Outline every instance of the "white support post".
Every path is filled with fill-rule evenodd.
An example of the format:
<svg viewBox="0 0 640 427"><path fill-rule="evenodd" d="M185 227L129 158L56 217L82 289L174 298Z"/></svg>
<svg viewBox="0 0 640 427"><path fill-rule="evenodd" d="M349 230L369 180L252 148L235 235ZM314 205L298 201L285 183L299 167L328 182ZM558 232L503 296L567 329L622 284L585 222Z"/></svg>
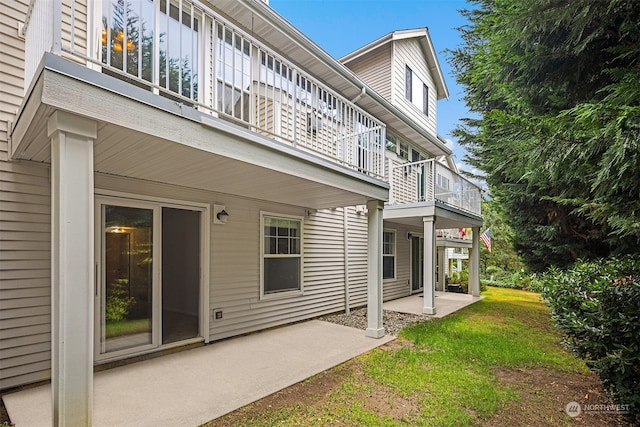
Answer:
<svg viewBox="0 0 640 427"><path fill-rule="evenodd" d="M424 294L423 301L423 313L428 314L436 314L435 300L436 266L436 242L435 217L423 217L424 239L424 254L423 275L424 279L423 290Z"/></svg>
<svg viewBox="0 0 640 427"><path fill-rule="evenodd" d="M57 111L48 119L48 132L51 142L51 170L52 310L52 386L53 426L92 426L94 293L95 284L94 269L94 173L93 142L97 135L97 123L68 113Z"/></svg>
<svg viewBox="0 0 640 427"><path fill-rule="evenodd" d="M384 205L382 201L375 200L367 202L368 216L368 288L367 311L368 326L366 330L366 336L374 338L380 338L384 336L383 318L382 259L383 215L383 211Z"/></svg>
<svg viewBox="0 0 640 427"><path fill-rule="evenodd" d="M480 228L475 226L472 230L472 247L469 254L469 293L475 297L480 297L480 280L479 276L480 256Z"/></svg>

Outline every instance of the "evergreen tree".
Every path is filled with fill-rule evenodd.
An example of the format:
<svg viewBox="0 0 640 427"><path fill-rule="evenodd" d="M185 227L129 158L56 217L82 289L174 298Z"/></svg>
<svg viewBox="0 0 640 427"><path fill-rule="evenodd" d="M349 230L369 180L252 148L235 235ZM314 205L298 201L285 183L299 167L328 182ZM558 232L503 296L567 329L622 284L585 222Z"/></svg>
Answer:
<svg viewBox="0 0 640 427"><path fill-rule="evenodd" d="M640 251L640 9L634 0L476 0L474 8L462 12L471 22L461 29L464 45L450 54L459 83L465 86L465 100L472 111L479 113L480 119L467 119L455 132L470 154L468 162L486 173L486 179L493 197L500 201L514 232L514 247L533 270L542 270L551 265L566 265L577 259L636 252Z"/></svg>

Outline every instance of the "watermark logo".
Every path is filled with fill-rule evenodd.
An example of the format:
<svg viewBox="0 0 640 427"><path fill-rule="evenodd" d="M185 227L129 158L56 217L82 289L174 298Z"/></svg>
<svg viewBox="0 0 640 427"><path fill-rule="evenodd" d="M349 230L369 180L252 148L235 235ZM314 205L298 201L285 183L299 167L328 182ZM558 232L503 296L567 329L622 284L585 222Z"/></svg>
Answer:
<svg viewBox="0 0 640 427"><path fill-rule="evenodd" d="M578 402L572 401L567 404L565 408L565 413L566 411L567 415L573 418L578 416L582 413L582 409L580 404Z"/></svg>
<svg viewBox="0 0 640 427"><path fill-rule="evenodd" d="M570 401L565 407L565 411L569 417L574 418L582 414L597 413L620 414L628 414L630 410L630 404L586 404L582 405L574 401Z"/></svg>

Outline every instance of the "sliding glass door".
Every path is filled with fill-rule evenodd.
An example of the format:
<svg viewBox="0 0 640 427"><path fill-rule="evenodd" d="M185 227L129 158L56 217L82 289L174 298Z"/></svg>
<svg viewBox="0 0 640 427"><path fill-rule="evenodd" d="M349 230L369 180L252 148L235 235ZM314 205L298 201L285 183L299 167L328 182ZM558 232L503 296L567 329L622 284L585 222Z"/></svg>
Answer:
<svg viewBox="0 0 640 427"><path fill-rule="evenodd" d="M116 358L200 336L201 242L201 211L164 206L158 204L116 199L98 199L96 205L99 232L96 271L98 275L96 294L96 359Z"/></svg>
<svg viewBox="0 0 640 427"><path fill-rule="evenodd" d="M163 207L162 212L162 343L166 344L196 337L198 336L199 328L200 293L200 212L188 210Z"/></svg>

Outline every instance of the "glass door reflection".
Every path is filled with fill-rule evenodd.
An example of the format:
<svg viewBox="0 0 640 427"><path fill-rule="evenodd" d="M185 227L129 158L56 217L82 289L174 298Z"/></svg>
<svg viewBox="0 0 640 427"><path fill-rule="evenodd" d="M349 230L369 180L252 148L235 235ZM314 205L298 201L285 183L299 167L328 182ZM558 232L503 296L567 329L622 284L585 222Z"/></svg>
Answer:
<svg viewBox="0 0 640 427"><path fill-rule="evenodd" d="M139 347L153 343L152 329L153 299L153 225L154 209L109 205L102 205L102 214L104 254L104 272L101 297L101 353L105 353Z"/></svg>

